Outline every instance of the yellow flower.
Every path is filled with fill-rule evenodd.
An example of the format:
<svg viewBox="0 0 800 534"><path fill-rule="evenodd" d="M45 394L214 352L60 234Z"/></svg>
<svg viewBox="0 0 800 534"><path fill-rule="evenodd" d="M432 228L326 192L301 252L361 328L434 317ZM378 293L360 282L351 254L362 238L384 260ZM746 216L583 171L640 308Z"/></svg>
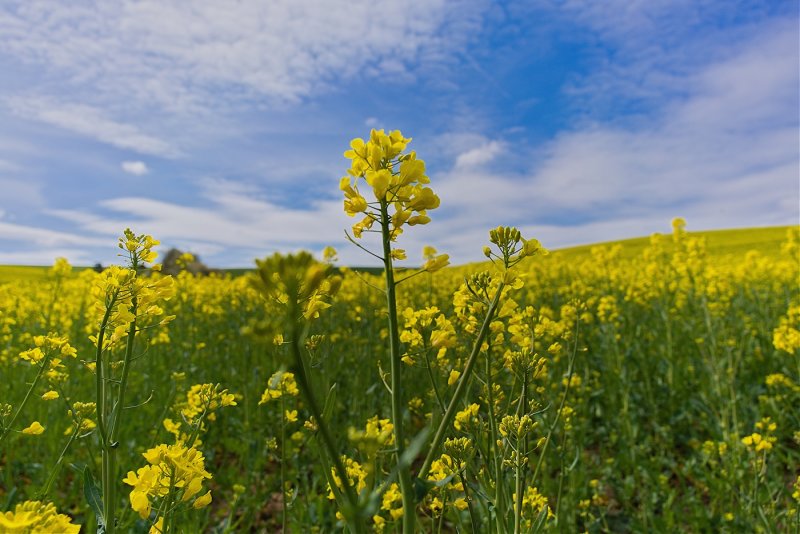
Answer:
<svg viewBox="0 0 800 534"><path fill-rule="evenodd" d="M423 248L422 254L424 259L428 260L432 259L436 256L438 252L437 249L431 246L426 245Z"/></svg>
<svg viewBox="0 0 800 534"><path fill-rule="evenodd" d="M451 385L455 384L458 380L460 376L460 372L456 370L451 370L448 378L447 385Z"/></svg>
<svg viewBox="0 0 800 534"><path fill-rule="evenodd" d="M162 534L163 530L163 517L159 517L157 521L152 525L149 531L149 534Z"/></svg>
<svg viewBox="0 0 800 534"><path fill-rule="evenodd" d="M438 256L428 259L423 266L422 269L431 273L435 272L441 269L446 266L450 263L449 259L449 255L443 254Z"/></svg>
<svg viewBox="0 0 800 534"><path fill-rule="evenodd" d="M411 139L403 137L398 130L387 135L383 130L372 130L367 141L359 138L353 139L350 144L351 149L345 152L344 156L352 161L347 176L341 178L339 186L345 197L344 210L350 217L358 213L366 213L367 217L359 223L353 226L354 237L360 238L363 231L371 226L374 221L379 220L386 214L385 209L390 207L395 210L391 215L393 241L402 231L402 226L406 224L411 225L427 224L430 220L425 211L439 206L439 199L430 188L421 186L430 182L429 178L425 175L425 163L412 151L406 154L402 154ZM382 206L380 211L360 194L353 180L357 183L361 178L371 187L374 197Z"/></svg>
<svg viewBox="0 0 800 534"><path fill-rule="evenodd" d="M382 496L382 502L381 509L389 512L389 514L393 520L396 520L403 516L402 496L397 483L392 483Z"/></svg>
<svg viewBox="0 0 800 534"><path fill-rule="evenodd" d="M42 395L42 400L54 400L59 398L59 394L57 391L51 390L46 392Z"/></svg>
<svg viewBox="0 0 800 534"><path fill-rule="evenodd" d="M38 421L34 421L31 425L21 431L23 434L32 435L38 435L43 433L45 429Z"/></svg>
<svg viewBox="0 0 800 534"><path fill-rule="evenodd" d="M473 402L471 405L456 414L454 422L454 427L458 430L463 430L472 420L476 418L479 410L479 405Z"/></svg>
<svg viewBox="0 0 800 534"><path fill-rule="evenodd" d="M771 450L775 439L774 437L765 437L758 433L754 433L741 439L741 441L747 448L757 452L766 451Z"/></svg>
<svg viewBox="0 0 800 534"><path fill-rule="evenodd" d="M268 381L268 385L262 395L259 405L267 403L271 400L275 400L280 398L284 395L293 396L299 395L299 391L293 373L280 371L273 374Z"/></svg>
<svg viewBox="0 0 800 534"><path fill-rule="evenodd" d="M170 494L173 488L182 489L181 501L186 501L201 491L203 480L211 478L211 474L205 470L203 454L195 448L188 448L179 443L175 445L169 445L162 444L148 450L143 455L150 465L139 468L136 472L129 471L123 482L133 487L129 496L132 509L145 519L149 516L152 509L152 500L161 499ZM210 493L198 499L210 499Z"/></svg>
<svg viewBox="0 0 800 534"><path fill-rule="evenodd" d="M212 500L211 492L210 489L207 493L195 500L193 504L193 508L198 509L202 508L210 504Z"/></svg>
<svg viewBox="0 0 800 534"><path fill-rule="evenodd" d="M326 246L323 250L323 258L325 262L332 263L337 260L337 252L334 248L330 246Z"/></svg>
<svg viewBox="0 0 800 534"><path fill-rule="evenodd" d="M59 514L53 504L39 501L26 501L15 506L14 511L0 512L0 532L9 533L19 532L24 533L49 533L78 534L81 526L72 524L70 517L63 514Z"/></svg>
<svg viewBox="0 0 800 534"><path fill-rule="evenodd" d="M207 384L197 384L192 386L187 394L186 407L182 409L181 414L190 422L205 412L208 416L213 421L213 413L220 408L237 405L234 395L229 393L227 389L221 389L219 384Z"/></svg>

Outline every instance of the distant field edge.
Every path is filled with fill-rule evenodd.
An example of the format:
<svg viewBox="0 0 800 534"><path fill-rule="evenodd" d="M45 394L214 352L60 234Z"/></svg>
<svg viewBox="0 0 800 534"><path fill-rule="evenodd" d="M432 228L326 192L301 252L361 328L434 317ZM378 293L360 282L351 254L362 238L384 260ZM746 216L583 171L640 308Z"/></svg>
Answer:
<svg viewBox="0 0 800 534"><path fill-rule="evenodd" d="M800 225L784 225L778 226L738 228L695 231L689 231L688 235L706 238L707 250L711 255L745 253L751 249L767 254L776 254L787 238L788 229L800 229ZM632 257L637 255L650 243L650 236L644 236L572 246L556 249L550 249L552 253L568 257L579 257L589 253L593 247L608 247L620 244L623 249L623 257ZM45 278L50 266L32 265L0 265L0 283ZM221 269L225 272L238 277L252 270L248 267ZM371 267L353 266L354 271L379 272L378 268ZM92 267L74 266L75 273Z"/></svg>

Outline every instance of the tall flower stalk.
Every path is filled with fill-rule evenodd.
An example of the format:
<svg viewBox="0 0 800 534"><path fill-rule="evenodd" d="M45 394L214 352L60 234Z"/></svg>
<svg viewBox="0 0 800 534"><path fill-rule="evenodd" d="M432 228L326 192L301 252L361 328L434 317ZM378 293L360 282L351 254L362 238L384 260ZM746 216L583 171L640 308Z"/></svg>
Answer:
<svg viewBox="0 0 800 534"><path fill-rule="evenodd" d="M340 188L345 195L344 210L350 217L363 212L364 218L352 227L354 238L361 238L364 231L375 231L381 233L382 255L375 254L351 239L356 245L382 261L385 275L388 318L391 410L395 441L395 457L403 508L403 533L414 532L416 521L416 501L409 462L404 458L406 439L403 412L405 406L403 392L401 353L397 307L396 288L403 280L396 280L393 261L406 259L404 249L393 248L393 244L406 226L427 224L430 220L426 211L438 208L440 201L431 188L424 186L431 181L425 174L425 162L417 158L415 152L403 153L411 139L403 137L399 130L386 135L383 130L372 130L368 140L354 139L345 155L352 162L348 174L340 180ZM441 255L428 260L424 269L432 272L448 264L448 255ZM372 189L374 200L369 201L359 193L358 182L362 178ZM376 222L379 230L371 230Z"/></svg>
<svg viewBox="0 0 800 534"><path fill-rule="evenodd" d="M174 285L171 276L146 278L140 275L146 264L158 257L153 248L160 243L147 235L137 235L127 228L119 241L119 247L127 261L127 267L114 266L101 273L92 290L98 322L97 335L91 337L96 349L95 362L97 424L101 453L101 504L94 501L93 506L100 526L109 534L116 532L118 475L117 459L124 423L126 395L133 362L136 336L145 325L168 322L172 317L162 317L163 311L158 302L173 297ZM86 494L96 494L96 488L86 488ZM113 359L120 349L122 353L121 361ZM114 372L121 364L121 372ZM158 270L158 265L151 270Z"/></svg>
<svg viewBox="0 0 800 534"><path fill-rule="evenodd" d="M382 130L372 130L368 140L354 139L345 155L352 163L347 175L340 180L340 190L345 194L344 210L349 216L364 215L352 228L353 236L347 235L351 242L383 263L386 285L388 332L389 343L391 412L395 439L395 461L403 505L403 533L412 533L416 526L416 498L410 463L406 456L406 443L402 370L402 350L400 346L396 287L409 277L396 280L394 261L406 259L405 251L393 245L406 226L422 225L430 222L427 212L438 207L441 201L429 186L430 180L425 174L425 165L413 151L404 153L410 140L397 131L387 134ZM477 299L485 301L487 312L482 326L455 391L434 434L429 450L419 474L419 479L424 479L438 455L449 428L466 393L476 362L489 333L489 326L495 316L505 288L522 284L509 270L523 258L544 251L537 240L526 241L515 228L498 227L490 232L490 238L500 252L485 251L488 258L497 264L501 276L486 276L475 280L477 284L472 290ZM364 232L380 233L381 253L377 254L358 243ZM419 272L434 272L450 263L447 255L431 255ZM359 182L362 178L371 189L370 201L359 190Z"/></svg>
<svg viewBox="0 0 800 534"><path fill-rule="evenodd" d="M340 287L341 278L332 274L332 266L317 263L310 254L302 252L295 255L282 256L277 254L263 260L257 260L257 273L251 280L252 285L269 304L276 304L283 309L281 314L268 313L245 329L250 333L272 339L276 333L287 332L292 355L291 371L297 386L311 413L329 462L333 465L333 470L343 485L342 492L332 484L331 490L336 497L345 518L351 530L357 533L364 531L360 513L359 499L355 489L348 481L347 471L336 446L315 394L300 348L304 345L310 321L319 317L321 311L330 307L330 300Z"/></svg>

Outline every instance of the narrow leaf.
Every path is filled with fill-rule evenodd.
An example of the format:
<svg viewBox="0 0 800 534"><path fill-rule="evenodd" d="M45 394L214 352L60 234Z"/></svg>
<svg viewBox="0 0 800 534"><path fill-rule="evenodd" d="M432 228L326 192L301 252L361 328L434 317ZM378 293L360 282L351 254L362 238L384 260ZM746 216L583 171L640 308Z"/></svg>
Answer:
<svg viewBox="0 0 800 534"><path fill-rule="evenodd" d="M105 530L105 519L103 515L103 506L101 489L97 486L90 471L89 467L84 467L84 497L96 515L97 521L97 534L104 534Z"/></svg>

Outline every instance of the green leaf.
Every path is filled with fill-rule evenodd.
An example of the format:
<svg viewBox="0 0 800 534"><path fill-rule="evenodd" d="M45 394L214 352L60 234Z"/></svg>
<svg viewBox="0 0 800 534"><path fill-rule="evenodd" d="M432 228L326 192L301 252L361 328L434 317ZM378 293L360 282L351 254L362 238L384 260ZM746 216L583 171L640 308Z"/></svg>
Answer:
<svg viewBox="0 0 800 534"><path fill-rule="evenodd" d="M102 491L96 484L90 471L89 467L84 467L84 497L96 515L97 521L97 534L104 534L106 523L103 514L103 510Z"/></svg>
<svg viewBox="0 0 800 534"><path fill-rule="evenodd" d="M323 420L326 421L329 419L332 412L334 408L336 403L336 399L337 383L334 383L331 387L326 397L322 413Z"/></svg>
<svg viewBox="0 0 800 534"><path fill-rule="evenodd" d="M548 506L544 506L540 511L532 527L531 532L537 532L541 531L545 524L548 518L549 514L549 510Z"/></svg>

